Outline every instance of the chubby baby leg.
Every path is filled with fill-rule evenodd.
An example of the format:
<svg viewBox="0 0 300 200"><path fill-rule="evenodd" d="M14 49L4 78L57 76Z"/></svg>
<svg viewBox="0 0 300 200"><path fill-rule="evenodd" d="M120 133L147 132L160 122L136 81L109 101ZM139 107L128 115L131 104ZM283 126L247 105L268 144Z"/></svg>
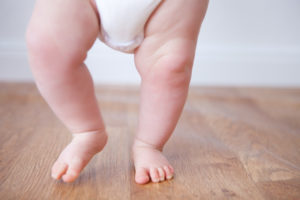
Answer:
<svg viewBox="0 0 300 200"><path fill-rule="evenodd" d="M146 183L151 180L157 182L169 179L173 176L174 170L162 153L163 147L171 135L176 125L182 111L187 96L198 34L202 22L208 5L208 0L165 0L156 11L149 20L145 32L145 39L139 48L135 53L135 62L142 79L142 84L139 123L137 132L133 147L133 156L136 173L135 178L136 182L141 184Z"/></svg>
<svg viewBox="0 0 300 200"><path fill-rule="evenodd" d="M80 172L96 152L102 151L107 139L104 126L94 93L93 83L88 70L83 62L86 57L86 53L91 47L97 37L99 29L99 22L95 11L89 0L37 0L31 20L26 34L30 65L38 87L42 95L55 113L74 135L73 140L63 151L54 165L52 169L52 176L57 179L63 178L64 181L69 182L74 181L78 176Z"/></svg>

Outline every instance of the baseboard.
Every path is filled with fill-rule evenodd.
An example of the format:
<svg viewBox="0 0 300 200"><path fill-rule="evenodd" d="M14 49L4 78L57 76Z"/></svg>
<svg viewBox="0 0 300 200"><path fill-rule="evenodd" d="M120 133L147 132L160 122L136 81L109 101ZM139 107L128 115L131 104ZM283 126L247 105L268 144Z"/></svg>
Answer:
<svg viewBox="0 0 300 200"><path fill-rule="evenodd" d="M300 48L293 48L289 47L283 48L250 47L206 46L200 44L196 54L191 84L193 85L251 86L300 87ZM96 83L115 84L138 84L140 79L134 67L133 56L114 51L99 42L98 41L89 53L86 62ZM32 81L33 77L29 69L26 47L23 41L0 41L0 81Z"/></svg>

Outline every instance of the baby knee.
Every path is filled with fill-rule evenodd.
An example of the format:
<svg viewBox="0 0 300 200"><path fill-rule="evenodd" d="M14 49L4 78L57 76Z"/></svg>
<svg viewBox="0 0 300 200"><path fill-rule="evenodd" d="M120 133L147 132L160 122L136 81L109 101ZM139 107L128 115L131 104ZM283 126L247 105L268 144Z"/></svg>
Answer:
<svg viewBox="0 0 300 200"><path fill-rule="evenodd" d="M175 54L171 55L167 55L163 56L158 60L154 66L150 67L148 71L143 76L142 74L142 79L146 79L150 80L154 82L159 82L163 81L173 85L184 85L189 83L191 75L192 67L193 64L192 59L189 55L184 55Z"/></svg>
<svg viewBox="0 0 300 200"><path fill-rule="evenodd" d="M31 25L28 26L26 33L26 41L28 52L30 57L39 58L41 59L39 60L51 60L51 58L49 58L55 51L55 47L53 43L53 42L50 41L51 38L49 34L47 33L42 32L38 27Z"/></svg>
<svg viewBox="0 0 300 200"><path fill-rule="evenodd" d="M26 32L26 42L30 60L34 60L34 63L39 63L38 67L49 66L54 67L58 67L65 66L63 67L73 66L77 63L82 63L86 57L86 53L80 48L71 48L73 47L65 43L63 37L61 37L54 31L50 33L44 30L39 27L33 25L29 25Z"/></svg>

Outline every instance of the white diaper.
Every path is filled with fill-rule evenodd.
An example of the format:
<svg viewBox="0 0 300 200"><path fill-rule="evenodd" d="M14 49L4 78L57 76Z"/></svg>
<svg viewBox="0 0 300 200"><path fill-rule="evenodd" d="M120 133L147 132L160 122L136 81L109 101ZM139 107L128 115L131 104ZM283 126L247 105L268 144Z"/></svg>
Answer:
<svg viewBox="0 0 300 200"><path fill-rule="evenodd" d="M124 52L131 52L140 45L144 38L144 27L147 21L151 14L161 1L162 0L95 0L99 12L101 27L100 36L99 36L102 41L112 48Z"/></svg>

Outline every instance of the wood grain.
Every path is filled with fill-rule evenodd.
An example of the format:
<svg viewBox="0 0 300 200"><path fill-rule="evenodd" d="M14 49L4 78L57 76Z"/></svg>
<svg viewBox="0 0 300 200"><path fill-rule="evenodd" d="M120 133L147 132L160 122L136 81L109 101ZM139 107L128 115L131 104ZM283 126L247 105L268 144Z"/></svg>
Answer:
<svg viewBox="0 0 300 200"><path fill-rule="evenodd" d="M300 199L300 89L280 88L227 88L197 87L191 88L186 106L175 132L165 148L165 153L177 172L173 180L158 184L138 185L134 183L134 171L130 153L130 147L137 124L139 95L138 89L134 87L112 86L97 86L96 91L109 135L109 141L103 152L95 156L91 162L83 172L77 181L71 184L52 180L50 176L50 169L57 156L72 137L67 130L57 119L40 96L34 85L30 83L0 83L0 199L140 199L274 199L284 199L295 200Z"/></svg>

